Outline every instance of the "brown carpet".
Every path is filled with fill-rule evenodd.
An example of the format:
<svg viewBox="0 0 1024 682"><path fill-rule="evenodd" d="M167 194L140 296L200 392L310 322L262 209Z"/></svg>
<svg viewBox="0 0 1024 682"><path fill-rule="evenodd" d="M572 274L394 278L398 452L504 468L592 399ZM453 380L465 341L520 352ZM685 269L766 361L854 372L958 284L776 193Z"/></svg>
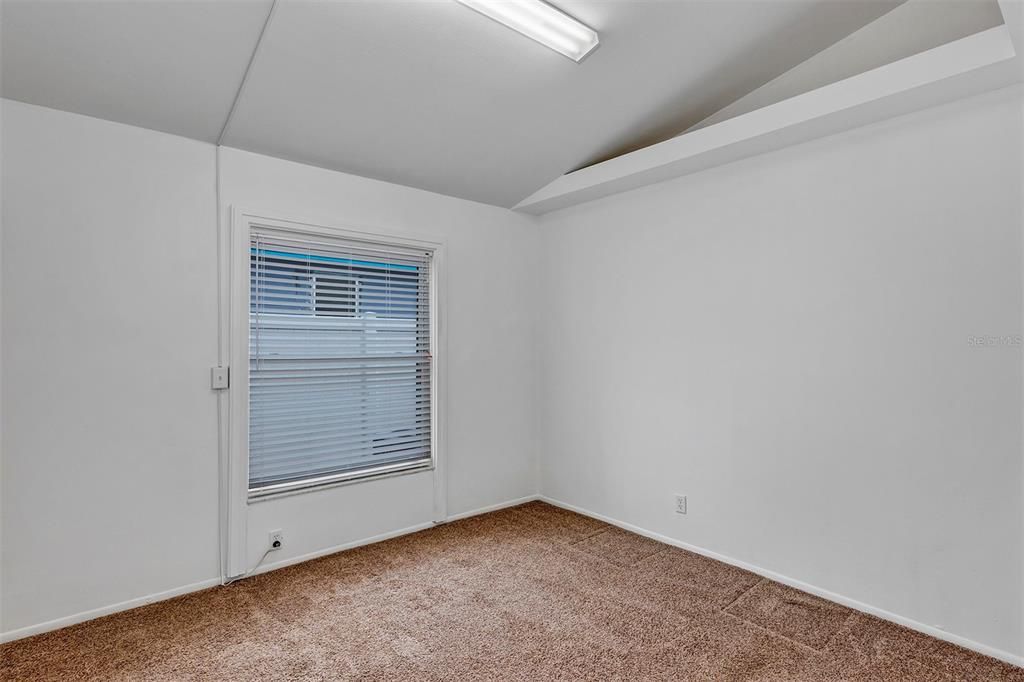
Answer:
<svg viewBox="0 0 1024 682"><path fill-rule="evenodd" d="M6 645L0 648L0 673L9 680L698 680L875 681L1024 680L1024 671L722 564L541 503L531 503L257 576L228 587L211 589Z"/></svg>

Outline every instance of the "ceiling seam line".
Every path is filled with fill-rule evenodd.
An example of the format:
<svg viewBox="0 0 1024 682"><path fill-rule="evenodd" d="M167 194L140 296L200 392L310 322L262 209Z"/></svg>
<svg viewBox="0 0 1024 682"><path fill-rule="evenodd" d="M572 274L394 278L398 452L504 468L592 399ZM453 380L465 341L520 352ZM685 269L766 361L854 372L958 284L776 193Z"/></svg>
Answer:
<svg viewBox="0 0 1024 682"><path fill-rule="evenodd" d="M271 6L260 32L249 59L225 121L221 129L216 142L217 147L221 146L233 120L235 112L248 80L250 73L258 55L269 26L276 11L278 4L278 0L272 0Z"/></svg>

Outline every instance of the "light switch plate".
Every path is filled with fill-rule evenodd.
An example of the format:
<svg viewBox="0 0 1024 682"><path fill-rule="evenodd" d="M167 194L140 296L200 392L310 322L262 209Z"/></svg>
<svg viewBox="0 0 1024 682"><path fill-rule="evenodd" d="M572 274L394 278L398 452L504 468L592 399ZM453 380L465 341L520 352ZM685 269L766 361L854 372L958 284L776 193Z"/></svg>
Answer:
<svg viewBox="0 0 1024 682"><path fill-rule="evenodd" d="M229 388L229 368L225 367L213 367L211 370L211 388L214 390L221 390Z"/></svg>

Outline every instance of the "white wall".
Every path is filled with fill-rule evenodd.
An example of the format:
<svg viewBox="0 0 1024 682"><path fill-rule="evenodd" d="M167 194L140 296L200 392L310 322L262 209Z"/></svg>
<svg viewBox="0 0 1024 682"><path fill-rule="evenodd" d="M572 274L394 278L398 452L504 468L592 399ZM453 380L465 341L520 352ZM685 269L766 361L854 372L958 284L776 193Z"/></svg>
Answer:
<svg viewBox="0 0 1024 682"><path fill-rule="evenodd" d="M1021 345L971 346L972 335L1021 335L1022 105L1019 88L975 98L558 212L542 219L545 251L540 357L542 494L755 565L1007 652L1022 654ZM674 514L675 493L689 495L689 514Z"/></svg>
<svg viewBox="0 0 1024 682"><path fill-rule="evenodd" d="M265 215L350 227L371 232L392 232L445 243L447 272L448 450L448 511L451 516L536 493L535 436L533 413L535 343L533 309L538 234L533 220L506 210L227 148L222 153L221 205ZM431 474L420 474L255 503L249 506L249 559L254 563L264 551L269 530L282 528L289 541L275 561L430 521L432 506Z"/></svg>
<svg viewBox="0 0 1024 682"><path fill-rule="evenodd" d="M3 610L0 630L7 633L108 609L120 603L218 581L218 399L209 387L209 368L218 362L218 253L214 147L182 138L9 101L3 101L2 359L3 363ZM532 413L534 342L531 309L536 231L532 221L505 210L224 149L221 204L265 211L277 216L356 224L375 231L395 229L448 241L449 406L448 423L449 513L456 514L536 493L535 431ZM254 504L248 522L257 558L272 527L286 530L287 547L273 557L276 562L431 521L430 488L423 475L412 475Z"/></svg>
<svg viewBox="0 0 1024 682"><path fill-rule="evenodd" d="M217 362L217 269L213 147L190 140L42 108L3 101L3 387L3 631L10 631L218 576L218 478L216 398L209 389L208 368Z"/></svg>

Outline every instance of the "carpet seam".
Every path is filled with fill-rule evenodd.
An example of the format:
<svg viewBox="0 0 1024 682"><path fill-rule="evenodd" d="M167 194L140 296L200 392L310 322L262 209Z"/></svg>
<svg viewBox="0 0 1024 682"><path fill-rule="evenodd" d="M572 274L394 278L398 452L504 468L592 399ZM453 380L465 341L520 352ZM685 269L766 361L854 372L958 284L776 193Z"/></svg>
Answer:
<svg viewBox="0 0 1024 682"><path fill-rule="evenodd" d="M602 534L610 532L612 528L603 528L595 531L589 534L583 536L571 542L567 543L567 546L573 546L595 537Z"/></svg>
<svg viewBox="0 0 1024 682"><path fill-rule="evenodd" d="M620 563L601 555L590 552L582 548L575 546L597 535L596 534L571 543L566 544L565 547L573 549L573 550L587 555L619 568L635 568L643 561L668 550L670 546L666 545L652 554L648 555L633 563ZM601 531L602 533L607 531Z"/></svg>
<svg viewBox="0 0 1024 682"><path fill-rule="evenodd" d="M746 596L763 583L771 582L766 578L762 578L759 582L749 588L740 595L728 605L721 609L722 613L734 618L736 618L772 633L788 641L805 646L822 654L826 654L839 635L845 627L858 613L854 610L838 605L833 602L828 603L850 611L835 631L824 644L822 649L817 649L809 645L805 645L774 630L774 629L759 625L728 611Z"/></svg>
<svg viewBox="0 0 1024 682"><path fill-rule="evenodd" d="M733 619L751 626L758 630L777 638L784 640L790 643L815 654L819 656L826 656L827 654L824 650L820 650L786 636L770 628L758 624L729 612L722 610L721 613L726 616Z"/></svg>
<svg viewBox="0 0 1024 682"><path fill-rule="evenodd" d="M851 611L829 639L822 652L829 650L834 642L836 641L843 630L857 615L857 611L849 610Z"/></svg>
<svg viewBox="0 0 1024 682"><path fill-rule="evenodd" d="M742 591L726 605L722 606L720 610L724 612L736 604L754 589L768 580L766 578L760 577L753 585Z"/></svg>

